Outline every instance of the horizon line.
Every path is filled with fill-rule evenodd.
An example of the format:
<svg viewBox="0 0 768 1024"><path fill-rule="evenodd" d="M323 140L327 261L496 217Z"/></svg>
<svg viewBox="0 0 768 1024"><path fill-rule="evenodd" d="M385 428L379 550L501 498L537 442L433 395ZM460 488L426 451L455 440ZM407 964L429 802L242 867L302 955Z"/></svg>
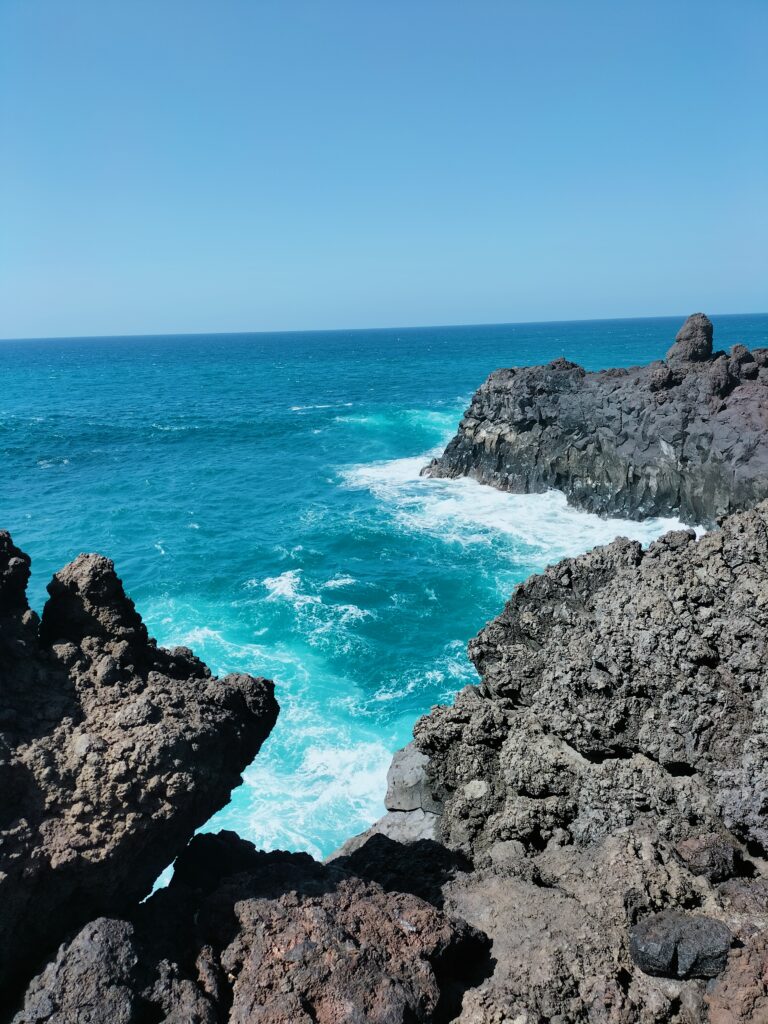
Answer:
<svg viewBox="0 0 768 1024"><path fill-rule="evenodd" d="M510 321L495 321L410 325L394 325L374 327L350 327L228 331L206 330L186 332L176 331L163 333L151 332L120 334L50 335L31 335L0 338L0 344L16 342L52 341L124 340L160 338L243 337L258 335L284 335L360 333L494 327L513 327L584 323L617 322L636 320L659 320L680 318L684 321L690 314L671 313L640 316L586 317L571 319ZM710 317L768 316L768 311L749 311L745 312L714 313L705 314Z"/></svg>

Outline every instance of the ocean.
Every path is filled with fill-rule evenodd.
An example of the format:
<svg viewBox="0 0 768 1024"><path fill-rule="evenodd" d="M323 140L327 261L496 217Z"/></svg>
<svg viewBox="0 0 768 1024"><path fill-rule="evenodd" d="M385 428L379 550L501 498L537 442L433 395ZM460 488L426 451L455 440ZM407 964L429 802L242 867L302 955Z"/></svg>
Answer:
<svg viewBox="0 0 768 1024"><path fill-rule="evenodd" d="M474 389L497 367L541 363L562 355L591 369L637 364L663 356L685 316L676 318L336 332L0 341L0 523L33 558L30 602L40 610L51 574L83 550L110 556L151 632L162 645L188 645L218 674L241 670L274 678L282 710L278 724L228 805L205 828L232 828L265 849L284 848L324 856L380 815L390 754L407 742L416 718L477 678L466 656L466 641L500 609L516 583L565 555L575 555L622 534L647 542L677 523L669 519L634 522L604 519L571 509L560 494L510 496L467 480L420 479L419 470L451 437ZM768 345L768 315L714 317L716 347Z"/></svg>

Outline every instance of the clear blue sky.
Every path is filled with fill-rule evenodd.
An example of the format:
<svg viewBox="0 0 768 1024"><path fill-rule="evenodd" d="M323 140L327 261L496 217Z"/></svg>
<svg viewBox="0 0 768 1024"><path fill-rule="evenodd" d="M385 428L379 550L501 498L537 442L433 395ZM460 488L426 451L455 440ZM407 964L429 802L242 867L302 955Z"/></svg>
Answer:
<svg viewBox="0 0 768 1024"><path fill-rule="evenodd" d="M512 321L768 309L768 0L462 0L0 0L0 337L133 333L258 330Z"/></svg>

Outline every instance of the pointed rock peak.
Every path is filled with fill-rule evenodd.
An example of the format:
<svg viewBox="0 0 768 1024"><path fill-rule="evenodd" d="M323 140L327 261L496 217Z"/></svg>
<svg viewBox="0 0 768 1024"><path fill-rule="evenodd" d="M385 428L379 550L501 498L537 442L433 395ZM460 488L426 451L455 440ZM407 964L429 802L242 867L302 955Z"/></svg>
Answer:
<svg viewBox="0 0 768 1024"><path fill-rule="evenodd" d="M31 559L28 555L15 546L8 531L0 530L0 614L5 615L27 611L28 605L26 594L26 589L30 574Z"/></svg>
<svg viewBox="0 0 768 1024"><path fill-rule="evenodd" d="M666 354L667 360L676 361L694 362L707 360L711 357L713 349L713 325L709 318L703 313L695 313L688 317L676 336L675 342Z"/></svg>
<svg viewBox="0 0 768 1024"><path fill-rule="evenodd" d="M112 561L98 554L82 554L54 575L47 589L50 596L43 613L41 631L42 639L52 643L65 640L78 642L87 637L108 637L113 640L138 640L146 645L148 639L146 630L132 600L127 597Z"/></svg>

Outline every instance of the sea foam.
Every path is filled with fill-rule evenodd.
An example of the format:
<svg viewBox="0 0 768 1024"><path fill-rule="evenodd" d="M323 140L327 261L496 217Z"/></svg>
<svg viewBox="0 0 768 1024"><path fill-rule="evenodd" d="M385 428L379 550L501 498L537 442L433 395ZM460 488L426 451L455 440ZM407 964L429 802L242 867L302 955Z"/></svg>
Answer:
<svg viewBox="0 0 768 1024"><path fill-rule="evenodd" d="M449 544L484 544L499 535L506 535L518 551L523 546L527 558L539 564L546 564L564 557L572 557L622 536L647 544L667 531L685 527L677 518L652 518L640 522L599 516L571 507L562 492L552 490L539 494L510 494L467 478L447 479L424 477L419 474L435 452L428 452L420 456L354 466L341 471L341 477L346 487L368 489L405 530L429 532Z"/></svg>

